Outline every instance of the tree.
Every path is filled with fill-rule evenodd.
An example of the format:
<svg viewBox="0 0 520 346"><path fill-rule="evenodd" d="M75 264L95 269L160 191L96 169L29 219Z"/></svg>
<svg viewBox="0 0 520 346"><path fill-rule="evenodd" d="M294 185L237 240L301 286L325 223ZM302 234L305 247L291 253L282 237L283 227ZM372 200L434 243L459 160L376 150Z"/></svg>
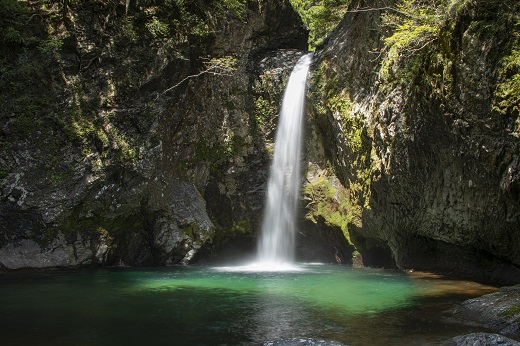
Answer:
<svg viewBox="0 0 520 346"><path fill-rule="evenodd" d="M294 8L300 15L304 23L310 31L309 36L309 46L310 50L314 50L319 43L334 29L343 17L347 10L351 0L290 0Z"/></svg>

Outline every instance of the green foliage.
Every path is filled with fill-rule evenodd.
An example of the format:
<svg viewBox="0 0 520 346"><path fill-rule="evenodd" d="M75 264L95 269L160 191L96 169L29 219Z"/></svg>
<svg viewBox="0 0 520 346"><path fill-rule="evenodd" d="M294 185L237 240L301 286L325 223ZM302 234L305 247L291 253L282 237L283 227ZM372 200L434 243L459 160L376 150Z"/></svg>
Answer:
<svg viewBox="0 0 520 346"><path fill-rule="evenodd" d="M495 93L496 99L494 109L503 114L516 114L517 117L520 112L520 50L513 49L510 55L505 56L500 63L499 77Z"/></svg>
<svg viewBox="0 0 520 346"><path fill-rule="evenodd" d="M50 37L49 39L43 40L38 44L38 48L42 54L54 54L58 53L61 48L63 44L62 38L58 37Z"/></svg>
<svg viewBox="0 0 520 346"><path fill-rule="evenodd" d="M29 13L29 9L22 3L18 1L8 0L0 0L0 41L3 46L9 47L25 45L32 41L32 36L24 28L24 19L27 20Z"/></svg>
<svg viewBox="0 0 520 346"><path fill-rule="evenodd" d="M148 30L154 38L156 38L165 37L169 35L169 28L168 24L161 22L156 16L152 16L152 17L145 25Z"/></svg>
<svg viewBox="0 0 520 346"><path fill-rule="evenodd" d="M300 15L304 23L310 31L309 34L309 49L314 50L319 43L335 28L340 21L347 10L351 0L290 0L294 8Z"/></svg>
<svg viewBox="0 0 520 346"><path fill-rule="evenodd" d="M384 39L384 48L382 52L384 56L380 72L382 79L388 82L401 79L410 80L416 73L421 61L420 55L424 49L431 45L438 40L441 29L446 22L448 9L445 4L445 0L434 0L426 2L415 0L400 0L394 11L388 10L382 17L382 23L391 34Z"/></svg>
<svg viewBox="0 0 520 346"><path fill-rule="evenodd" d="M162 18L164 23L168 25L170 34L176 41L186 41L190 35L202 38L214 34L217 22L217 18L221 18L229 14L230 11L242 15L245 8L245 0L171 0L166 0L163 6L158 7L155 14L158 18ZM168 22L163 20L167 18Z"/></svg>
<svg viewBox="0 0 520 346"><path fill-rule="evenodd" d="M223 0L223 5L227 8L232 10L236 12L237 14L242 15L245 9L246 0Z"/></svg>

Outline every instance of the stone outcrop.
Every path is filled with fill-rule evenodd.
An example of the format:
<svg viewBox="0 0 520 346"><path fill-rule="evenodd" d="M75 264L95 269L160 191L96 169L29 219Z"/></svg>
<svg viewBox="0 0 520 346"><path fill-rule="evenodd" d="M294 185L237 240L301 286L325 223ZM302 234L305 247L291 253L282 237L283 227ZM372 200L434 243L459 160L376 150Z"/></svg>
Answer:
<svg viewBox="0 0 520 346"><path fill-rule="evenodd" d="M413 46L413 39L399 55L390 56L387 38L395 27L385 26L383 11L377 10L348 13L318 52L312 82L313 117L318 125L323 146L333 167L327 174L329 182L338 177L345 191L335 206L344 206L349 237L366 261L381 265L393 261L399 268L422 270L499 282L518 282L520 278L520 203L518 106L507 106L507 102L499 103L505 72L504 61L510 61L518 44L516 23L518 16L512 2L488 1L457 1L447 8L445 16L435 22L440 26L430 29L434 34L419 47ZM350 9L377 7L373 1L353 1ZM519 71L509 65L509 78ZM494 28L487 32L488 25Z"/></svg>

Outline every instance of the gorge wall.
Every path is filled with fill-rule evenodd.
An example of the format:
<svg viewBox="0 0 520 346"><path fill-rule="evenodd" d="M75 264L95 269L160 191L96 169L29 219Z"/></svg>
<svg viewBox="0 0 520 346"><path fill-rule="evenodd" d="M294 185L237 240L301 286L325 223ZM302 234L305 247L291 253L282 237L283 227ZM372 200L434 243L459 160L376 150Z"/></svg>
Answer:
<svg viewBox="0 0 520 346"><path fill-rule="evenodd" d="M452 1L441 10L417 12L406 18L397 19L391 11L374 9L382 6L376 1L352 1L351 10L318 52L312 83L313 115L332 166L323 181L333 182L339 180L341 184L328 199L329 211L340 210L345 230L366 263L380 266L395 263L399 268L431 271L492 281L520 282L520 164L519 89L517 83L520 71L518 3L513 1L475 1ZM325 219L330 213L314 210L313 214ZM413 23L422 29L412 30L407 24ZM399 6L399 2L391 2L390 6Z"/></svg>
<svg viewBox="0 0 520 346"><path fill-rule="evenodd" d="M102 0L68 3L0 1L1 50L0 77L0 268L6 269L100 265L157 265L225 260L253 252L261 215L279 105L291 68L307 47L307 32L288 1L270 0L177 2L173 1L106 2ZM316 52L309 94L309 113L305 133L305 167L297 255L301 259L431 271L497 282L520 281L520 124L518 117L520 96L519 7L516 1L457 0L432 9L398 7L407 2L387 1L384 6L412 12L411 16L399 16L376 1L353 0L342 22Z"/></svg>
<svg viewBox="0 0 520 346"><path fill-rule="evenodd" d="M10 269L33 267L60 267L90 265L138 265L188 263L203 244L215 238L215 242L225 244L227 238L239 239L244 233L252 244L253 230L261 213L275 114L267 112L275 106L258 101L263 91L253 98L255 85L262 82L256 70L267 52L283 49L306 49L307 33L288 1L196 1L188 3L171 1L104 2L97 1L54 3L36 1L25 3L6 0L1 3L2 33L1 124L0 267ZM281 83L297 57L296 51L279 51L284 62L271 82Z"/></svg>

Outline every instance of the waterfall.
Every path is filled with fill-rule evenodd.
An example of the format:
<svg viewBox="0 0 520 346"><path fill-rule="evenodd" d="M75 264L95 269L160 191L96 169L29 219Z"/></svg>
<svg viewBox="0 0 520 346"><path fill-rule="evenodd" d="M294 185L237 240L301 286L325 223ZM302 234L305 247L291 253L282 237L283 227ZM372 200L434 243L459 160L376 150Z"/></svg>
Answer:
<svg viewBox="0 0 520 346"><path fill-rule="evenodd" d="M269 174L266 205L264 212L263 221L258 249L258 263L267 266L276 266L290 263L294 261L294 247L296 214L299 199L300 183L300 165L301 155L302 129L308 73L312 59L312 53L301 57L295 66L290 76L284 95L278 122L278 127L275 142L275 151Z"/></svg>

